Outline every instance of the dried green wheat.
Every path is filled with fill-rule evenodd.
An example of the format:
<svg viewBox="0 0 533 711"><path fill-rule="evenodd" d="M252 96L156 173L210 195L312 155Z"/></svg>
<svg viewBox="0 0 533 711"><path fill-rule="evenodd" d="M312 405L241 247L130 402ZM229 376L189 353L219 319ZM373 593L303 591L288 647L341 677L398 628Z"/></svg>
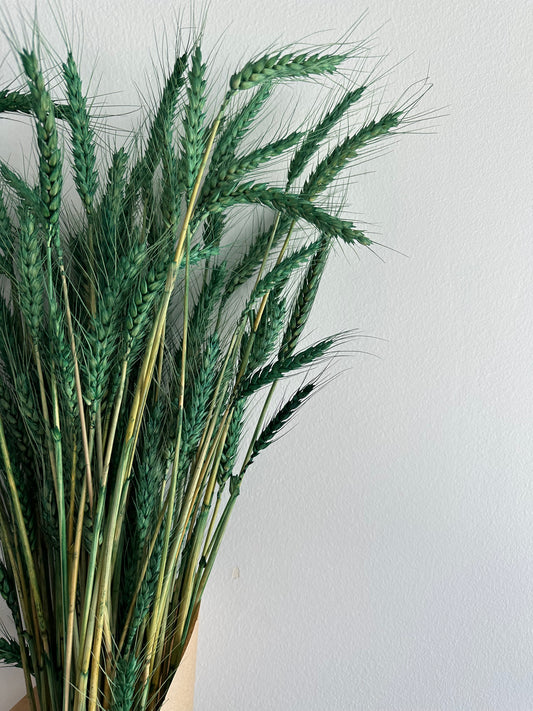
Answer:
<svg viewBox="0 0 533 711"><path fill-rule="evenodd" d="M284 428L287 423L304 402L309 398L315 387L314 383L309 383L296 391L292 397L281 407L264 428L254 443L252 451L250 456L244 465L242 471L243 474L260 452L270 445L274 440L277 434Z"/></svg>
<svg viewBox="0 0 533 711"><path fill-rule="evenodd" d="M267 385L279 380L286 375L301 369L314 363L321 359L332 347L336 342L336 337L330 337L322 340L295 354L276 361L272 364L261 369L250 376L244 383L240 390L240 397L247 397Z"/></svg>
<svg viewBox="0 0 533 711"><path fill-rule="evenodd" d="M274 398L277 383L288 376L307 373L330 356L340 337L331 336L304 348L300 347L329 254L338 240L351 245L371 246L371 240L340 212L339 199L320 198L335 187L341 171L404 124L407 111L386 111L369 122L357 103L367 88L347 83L357 48L343 42L341 50L275 50L250 61L228 78L229 87L217 107L210 68L199 35L177 54L163 79L159 99L145 110L141 127L124 138L95 114L95 99L87 96L71 50L62 61L48 54L35 31L33 48L15 49L28 89L17 90L17 76L0 93L0 111L29 115L36 130L35 172L37 185L0 160L0 594L5 597L17 628L17 641L0 639L0 661L23 666L29 691L34 678L42 711L157 711L181 657L248 468L273 443L314 391L316 382L301 385L288 399ZM284 115L276 136L268 130L280 84L300 80L347 88L321 104L328 108L302 130ZM63 185L63 160L71 165L75 189L70 196ZM348 124L362 127L346 136Z"/></svg>
<svg viewBox="0 0 533 711"><path fill-rule="evenodd" d="M18 642L14 640L9 640L4 638L0 638L0 663L7 665L14 666L22 668L22 660L20 646Z"/></svg>
<svg viewBox="0 0 533 711"><path fill-rule="evenodd" d="M317 166L305 182L302 191L303 195L310 198L315 196L329 186L345 166L356 157L359 151L373 141L388 134L399 125L402 116L401 112L386 113L379 121L372 120L353 135L348 137L331 151Z"/></svg>
<svg viewBox="0 0 533 711"><path fill-rule="evenodd" d="M288 53L284 55L278 54L264 56L260 59L246 64L242 69L230 78L230 88L235 91L249 89L272 80L291 79L302 78L315 75L333 74L339 65L347 59L347 55L329 55Z"/></svg>
<svg viewBox="0 0 533 711"><path fill-rule="evenodd" d="M53 104L49 93L46 88L43 76L40 70L35 52L22 51L21 60L27 77L32 103L32 108L35 114L39 152L39 177L44 216L50 228L52 238L56 247L60 249L58 234L62 181L62 159L58 144L58 136Z"/></svg>
<svg viewBox="0 0 533 711"><path fill-rule="evenodd" d="M319 148L320 144L327 136L330 131L340 120L346 113L360 98L366 88L363 86L347 92L335 106L325 115L321 121L308 132L304 140L299 148L295 153L290 163L287 178L287 186L292 185L305 169L311 159Z"/></svg>
<svg viewBox="0 0 533 711"><path fill-rule="evenodd" d="M282 360L293 352L304 329L310 314L331 247L330 240L326 238L320 241L308 267L300 288L284 333L278 357Z"/></svg>

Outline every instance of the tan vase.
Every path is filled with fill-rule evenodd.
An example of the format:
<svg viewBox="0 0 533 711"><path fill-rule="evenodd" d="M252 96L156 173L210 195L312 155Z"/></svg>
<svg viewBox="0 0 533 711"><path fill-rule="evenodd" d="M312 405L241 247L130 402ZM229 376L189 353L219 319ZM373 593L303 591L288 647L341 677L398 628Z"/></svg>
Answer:
<svg viewBox="0 0 533 711"><path fill-rule="evenodd" d="M168 692L166 699L163 705L164 711L193 711L194 697L194 691L198 634L198 623L196 622L182 659ZM30 711L30 705L26 696L12 707L11 711Z"/></svg>

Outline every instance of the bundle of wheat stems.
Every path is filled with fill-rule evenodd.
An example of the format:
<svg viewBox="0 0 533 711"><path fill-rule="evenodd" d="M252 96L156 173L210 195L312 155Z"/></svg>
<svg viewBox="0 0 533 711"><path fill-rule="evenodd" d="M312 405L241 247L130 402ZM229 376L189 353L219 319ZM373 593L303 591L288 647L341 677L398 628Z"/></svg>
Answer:
<svg viewBox="0 0 533 711"><path fill-rule="evenodd" d="M368 102L358 115L368 87L339 81L315 122L266 141L246 142L280 83L303 79L347 78L342 69L362 48L342 43L339 50L273 51L250 62L230 77L221 106L210 115L206 107L208 84L199 36L174 59L143 135L106 154L76 64L68 46L51 82L40 43L16 50L23 80L0 91L0 113L26 115L35 128L38 181L31 181L0 161L0 266L3 290L0 300L0 590L12 614L17 637L0 639L0 659L23 669L32 710L37 708L33 682L42 711L148 710L160 708L187 643L210 574L245 475L256 456L272 442L317 386L309 370L338 343L335 335L303 347L299 343L334 243L369 246L373 242L353 223L328 207L340 172L404 124L412 104L371 115ZM276 402L274 391L279 380L301 372L307 376ZM258 171L277 158L284 172L269 182L258 180ZM228 250L228 232L235 214L243 228ZM70 168L75 185L67 206L62 185ZM255 206L252 220L236 206ZM257 210L264 212L262 226L257 226ZM341 134L348 121L354 129Z"/></svg>

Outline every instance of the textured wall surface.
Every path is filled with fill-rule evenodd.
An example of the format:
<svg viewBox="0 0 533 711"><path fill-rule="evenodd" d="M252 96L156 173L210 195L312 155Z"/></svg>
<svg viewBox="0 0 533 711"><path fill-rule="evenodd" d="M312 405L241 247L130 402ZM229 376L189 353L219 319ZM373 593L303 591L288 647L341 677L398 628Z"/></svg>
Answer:
<svg viewBox="0 0 533 711"><path fill-rule="evenodd" d="M533 249L531 97L533 18L532 0L376 0L356 33L366 37L376 30L376 56L386 56L382 68L397 66L379 84L389 98L429 72L434 88L421 106L439 113L424 135L404 136L373 164L362 164L347 206L390 250L362 254L359 260L339 252L330 265L311 326L315 337L335 328L361 329L334 380L309 403L292 430L251 470L202 607L196 701L197 711L530 711L533 707L533 278ZM173 21L190 8L168 0L94 0L90 3L59 1L68 27L83 28L83 66L89 75L97 57L93 84L102 94L132 86L108 102L135 102L134 81L143 91L163 40L173 47ZM218 78L267 45L307 37L314 41L334 40L356 22L365 6L346 0L274 0L256 5L244 0L211 0L205 36L218 68ZM0 120L0 152L17 164L25 135L16 122ZM0 711L7 711L24 690L19 672L1 669ZM2 6L18 27L17 9L34 3L4 0ZM43 28L54 28L47 3L37 0ZM7 52L6 40L0 38L1 57ZM0 65L0 86L8 67Z"/></svg>

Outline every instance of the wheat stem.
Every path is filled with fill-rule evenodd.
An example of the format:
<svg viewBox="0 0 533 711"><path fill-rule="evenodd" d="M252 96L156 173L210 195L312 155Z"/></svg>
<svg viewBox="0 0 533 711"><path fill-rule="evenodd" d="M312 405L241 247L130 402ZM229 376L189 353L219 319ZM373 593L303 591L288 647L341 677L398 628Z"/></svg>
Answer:
<svg viewBox="0 0 533 711"><path fill-rule="evenodd" d="M77 586L83 526L83 517L82 513L85 507L87 488L87 480L84 479L82 487L81 496L79 506L79 513L76 529L75 537L72 549L69 556L70 560L69 600L65 658L64 673L64 683L63 687L64 711L67 711L70 706L70 699L71 679L70 681L72 659L74 638L74 631L76 608L76 590Z"/></svg>
<svg viewBox="0 0 533 711"><path fill-rule="evenodd" d="M154 605L156 609L161 606L160 598L164 579L171 533L175 502L183 426L185 386L187 358L189 312L189 277L190 255L190 232L187 232L185 251L186 258L183 303L183 329L181 351L181 369L179 383L179 404L177 433L174 458L169 495L170 504L165 526L163 543L162 562L160 567ZM159 614L154 614L148 633L148 650L145 663L145 687L142 707L146 707L146 697L149 687L147 680L152 669L155 644L159 634L155 624Z"/></svg>
<svg viewBox="0 0 533 711"><path fill-rule="evenodd" d="M11 499L11 503L25 563L38 621L38 627L45 655L45 662L49 679L52 685L53 677L53 672L50 660L50 645L45 615L34 562L31 551L16 485L13 475L2 418L0 414L0 449L4 462L4 466Z"/></svg>
<svg viewBox="0 0 533 711"><path fill-rule="evenodd" d="M7 555L11 570L15 578L15 584L19 588L20 600L23 610L27 605L28 597L25 593L21 579L21 567L17 565L10 540L9 527L1 505L0 505L0 539L3 551ZM30 704L31 711L37 711L35 698L31 676L31 668L26 649L25 637L22 626L22 622L20 618L20 613L13 613L17 631L17 635L21 652L22 662L27 694ZM15 594L15 598L12 603L17 605L17 611L19 604ZM24 614L25 619L29 620L27 609ZM38 661L34 659L34 665Z"/></svg>

